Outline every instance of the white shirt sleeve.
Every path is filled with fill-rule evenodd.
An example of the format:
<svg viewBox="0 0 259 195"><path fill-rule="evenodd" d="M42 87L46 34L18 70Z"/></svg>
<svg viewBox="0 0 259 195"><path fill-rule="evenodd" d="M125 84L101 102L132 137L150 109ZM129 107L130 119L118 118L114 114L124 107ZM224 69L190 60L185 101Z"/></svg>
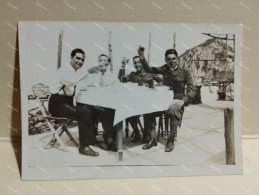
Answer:
<svg viewBox="0 0 259 195"><path fill-rule="evenodd" d="M61 85L64 85L68 87L74 87L76 85L77 81L76 74L72 72L73 70L72 71L64 68L62 68L58 70L58 75L59 81Z"/></svg>

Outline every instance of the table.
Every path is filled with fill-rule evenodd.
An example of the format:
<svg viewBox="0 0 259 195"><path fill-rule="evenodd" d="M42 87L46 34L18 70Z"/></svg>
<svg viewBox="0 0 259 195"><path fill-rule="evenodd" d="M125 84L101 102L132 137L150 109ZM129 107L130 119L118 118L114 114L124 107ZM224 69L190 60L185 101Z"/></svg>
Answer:
<svg viewBox="0 0 259 195"><path fill-rule="evenodd" d="M75 100L79 103L85 104L102 106L103 107L115 109L114 125L117 125L117 130L118 148L119 158L122 159L123 149L123 128L122 121L129 117L154 112L167 110L169 106L173 101L174 93L166 86L160 86L153 89L143 86L139 86L135 83L118 83L105 87L88 87L85 91L80 91Z"/></svg>

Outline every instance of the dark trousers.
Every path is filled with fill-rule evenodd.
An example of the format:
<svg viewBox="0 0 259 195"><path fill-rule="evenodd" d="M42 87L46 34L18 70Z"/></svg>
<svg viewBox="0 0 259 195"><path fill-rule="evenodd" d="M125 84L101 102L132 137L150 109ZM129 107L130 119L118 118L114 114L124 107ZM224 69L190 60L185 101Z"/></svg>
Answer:
<svg viewBox="0 0 259 195"><path fill-rule="evenodd" d="M182 116L184 111L184 107L183 106L179 108L177 105L173 104L172 103L169 108L166 113L167 113L170 118L170 134L168 138L168 141L174 141L175 138L177 134L177 129L179 125L181 120L182 120Z"/></svg>
<svg viewBox="0 0 259 195"><path fill-rule="evenodd" d="M113 109L97 106L90 105L86 105L86 106L91 112L93 120L94 130L97 135L98 127L98 122L101 122L104 132L104 138L105 142L110 142L116 140L117 132L116 126L114 127L113 125L115 113L115 110Z"/></svg>
<svg viewBox="0 0 259 195"><path fill-rule="evenodd" d="M127 118L128 121L132 127L133 128L133 132L135 133L136 134L134 135L139 134L139 127L138 129L139 117L141 116L138 115L136 116L134 116Z"/></svg>
<svg viewBox="0 0 259 195"><path fill-rule="evenodd" d="M74 120L78 121L79 137L80 147L82 147L94 144L96 142L96 138L93 130L92 119L91 113L89 109L86 108L86 106L73 106L73 96L64 96L56 94L52 94L49 100L49 111L53 117L65 117Z"/></svg>
<svg viewBox="0 0 259 195"><path fill-rule="evenodd" d="M156 137L156 117L160 116L161 112L156 112L152 113L146 114L142 117L144 117L144 129L143 136L144 138L150 136L150 139L155 139ZM149 138L147 138L146 141L149 141Z"/></svg>

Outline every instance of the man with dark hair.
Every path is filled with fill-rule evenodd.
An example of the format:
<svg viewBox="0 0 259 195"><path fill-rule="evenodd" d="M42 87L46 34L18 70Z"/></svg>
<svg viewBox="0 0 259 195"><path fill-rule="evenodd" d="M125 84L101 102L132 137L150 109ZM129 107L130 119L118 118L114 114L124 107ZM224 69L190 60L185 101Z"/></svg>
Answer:
<svg viewBox="0 0 259 195"><path fill-rule="evenodd" d="M115 114L115 110L113 109L98 106L88 105L86 106L91 110L93 121L95 133L97 134L98 128L97 129L99 120L102 124L104 132L104 141L106 146L101 145L102 148L108 150L116 152L117 151L117 147L115 142L116 138L117 131L116 127L113 127L114 118ZM112 83L111 79L104 76L108 76L106 74L107 68L110 62L110 58L106 55L105 54L101 54L98 58L98 66L88 69L89 77L93 77L89 79L91 80L92 79L90 86L95 87L104 87ZM102 97L105 98L107 97Z"/></svg>
<svg viewBox="0 0 259 195"><path fill-rule="evenodd" d="M79 49L74 49L71 53L71 57L70 66L68 67L65 66L58 70L58 74L59 80L56 84L57 84L56 88L53 90L49 100L49 112L55 117L64 117L78 121L79 135L79 140L80 144L79 153L85 155L94 156L98 156L99 154L91 149L89 146L95 144L96 140L93 130L92 122L92 118L90 110L85 107L80 107L75 105L74 101L74 97L80 87L79 83L85 73L79 71L84 63L85 58L85 54L83 50Z"/></svg>
<svg viewBox="0 0 259 195"><path fill-rule="evenodd" d="M136 70L135 72L132 72L128 75L122 77L122 82L126 82L131 81L129 82L139 83L141 86L143 83L150 84L150 87L152 87L153 80L154 80L158 83L159 83L163 80L162 79L161 77L157 77L157 75L152 74L146 71L143 67L140 61L140 56L134 56L133 59L133 63Z"/></svg>
<svg viewBox="0 0 259 195"><path fill-rule="evenodd" d="M99 54L98 61L98 66L95 66L88 69L88 73L92 74L95 73L102 73L104 75L110 62L110 58L105 54L101 54L100 56Z"/></svg>
<svg viewBox="0 0 259 195"><path fill-rule="evenodd" d="M82 49L78 48L75 48L77 49L72 50L71 54L71 58L72 58L77 54L75 53L80 53L84 55L85 57L85 53Z"/></svg>
<svg viewBox="0 0 259 195"><path fill-rule="evenodd" d="M130 82L137 83L140 85L147 84L151 88L153 88L154 83L153 79L154 80L158 83L162 82L162 78L160 77L155 76L151 73L146 72L142 65L140 61L140 56L137 56L133 57L133 63L136 70L135 72L131 72L129 75L122 77L122 82ZM145 144L147 141L147 134L154 129L155 129L156 123L155 118L157 115L157 113L152 113L150 114L145 114L144 117L144 127L143 138L142 140ZM140 135L138 127L139 116L135 116L128 118L128 119L133 129L135 138L131 141L136 142L140 139ZM146 145L143 146L143 149L148 149L153 146L157 144L156 139L154 136L152 144Z"/></svg>
<svg viewBox="0 0 259 195"><path fill-rule="evenodd" d="M178 55L176 50L172 49L168 49L165 53L165 60L166 64L160 67L150 67L145 59L144 54L144 48L140 47L138 51L140 57L140 61L147 71L155 74L159 74L163 75L163 84L170 87L170 88L174 93L174 98L173 102L169 107L166 113L170 116L170 135L167 140L166 146L165 147L165 151L168 152L172 151L174 148L174 144L175 138L177 134L177 128L179 125L184 110L184 106L187 106L192 98L196 97L196 90L191 77L190 73L186 70L179 67L178 60ZM185 88L187 85L187 92L185 95Z"/></svg>

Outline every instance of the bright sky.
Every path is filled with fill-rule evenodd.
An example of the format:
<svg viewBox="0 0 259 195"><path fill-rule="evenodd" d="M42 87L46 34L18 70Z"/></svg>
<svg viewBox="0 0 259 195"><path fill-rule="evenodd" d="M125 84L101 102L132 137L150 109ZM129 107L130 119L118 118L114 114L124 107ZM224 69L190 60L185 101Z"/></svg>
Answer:
<svg viewBox="0 0 259 195"><path fill-rule="evenodd" d="M129 58L129 69L133 69L132 59L137 53L138 46L140 45L146 48L146 58L147 58L149 38L149 34L151 31L151 39L150 66L160 66L164 64L164 54L166 50L173 47L173 34L176 33L176 49L180 55L189 49L202 43L210 37L201 34L202 32L211 33L233 33L237 26L230 25L218 26L210 24L186 24L154 23L98 23L76 22L24 22L19 24L19 46L21 67L24 71L24 75L21 78L25 80L26 85L29 91L32 86L40 82L46 84L50 82L55 74L57 66L58 38L60 31L64 30L62 53L62 65L69 64L71 51L75 48L80 48L84 50L86 54L86 60L84 66L89 67L96 65L98 56L103 53L108 55L108 45L109 31L112 30L112 43L114 71L114 76L117 77L118 71L121 65L121 61L123 57Z"/></svg>

